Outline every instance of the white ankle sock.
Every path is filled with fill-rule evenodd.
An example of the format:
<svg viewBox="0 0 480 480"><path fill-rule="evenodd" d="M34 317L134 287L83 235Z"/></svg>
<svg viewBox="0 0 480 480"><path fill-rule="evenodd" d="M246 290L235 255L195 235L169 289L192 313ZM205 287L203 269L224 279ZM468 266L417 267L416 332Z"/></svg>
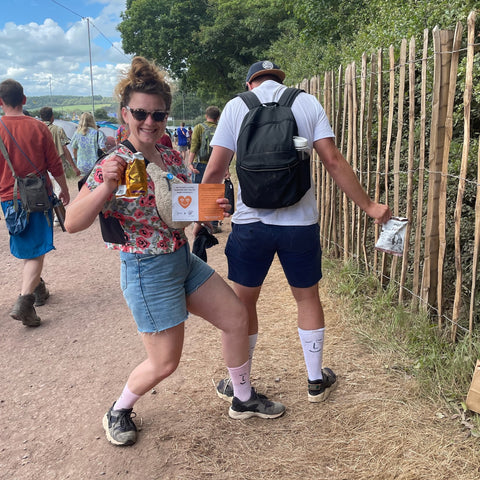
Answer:
<svg viewBox="0 0 480 480"><path fill-rule="evenodd" d="M246 401L250 399L251 395L251 387L250 380L249 367L250 361L247 361L242 365L238 367L228 369L234 392L234 396L238 398L241 401Z"/></svg>
<svg viewBox="0 0 480 480"><path fill-rule="evenodd" d="M142 396L132 393L126 384L121 395L114 405L113 410L129 409L134 407L135 402Z"/></svg>
<svg viewBox="0 0 480 480"><path fill-rule="evenodd" d="M299 335L302 347L309 380L313 381L316 380L321 380L323 377L322 372L323 352L324 334L325 328L313 330L303 330L298 328Z"/></svg>

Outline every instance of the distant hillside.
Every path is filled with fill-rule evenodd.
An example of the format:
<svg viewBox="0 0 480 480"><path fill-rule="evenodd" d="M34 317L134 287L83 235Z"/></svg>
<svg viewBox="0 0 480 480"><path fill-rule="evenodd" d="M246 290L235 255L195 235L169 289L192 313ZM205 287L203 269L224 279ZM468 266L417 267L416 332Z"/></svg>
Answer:
<svg viewBox="0 0 480 480"><path fill-rule="evenodd" d="M25 107L28 110L36 110L48 105L54 109L63 109L61 108L77 105L92 105L92 96L79 96L57 95L53 95L51 96L37 96L27 97L27 101ZM103 97L99 95L93 96L95 105L113 105L116 103L113 97Z"/></svg>

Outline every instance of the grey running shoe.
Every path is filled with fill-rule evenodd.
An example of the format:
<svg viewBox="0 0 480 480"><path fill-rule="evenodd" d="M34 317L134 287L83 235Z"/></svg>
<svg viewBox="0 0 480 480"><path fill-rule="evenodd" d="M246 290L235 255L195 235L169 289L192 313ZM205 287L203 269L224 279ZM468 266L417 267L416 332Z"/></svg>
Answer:
<svg viewBox="0 0 480 480"><path fill-rule="evenodd" d="M321 370L323 376L322 380L318 380L312 381L308 380L308 400L313 403L317 403L325 401L329 396L332 391L335 390L338 384L336 374L329 368L325 368Z"/></svg>
<svg viewBox="0 0 480 480"><path fill-rule="evenodd" d="M130 415L137 416L131 409L127 409L113 410L114 403L103 418L103 426L105 430L108 441L115 445L124 446L133 445L137 439L137 428Z"/></svg>
<svg viewBox="0 0 480 480"><path fill-rule="evenodd" d="M255 416L266 419L279 417L285 413L285 406L281 403L268 400L265 396L257 394L253 387L252 389L252 394L249 400L244 402L240 401L237 397L233 397L231 406L229 409L229 416L234 419L247 419L253 416Z"/></svg>
<svg viewBox="0 0 480 480"><path fill-rule="evenodd" d="M234 396L234 391L232 382L230 377L220 380L216 388L216 392L219 397L231 403ZM268 400L266 396L257 392L258 398Z"/></svg>
<svg viewBox="0 0 480 480"><path fill-rule="evenodd" d="M231 381L230 377L220 380L216 388L217 395L221 398L231 403L234 395L232 382Z"/></svg>
<svg viewBox="0 0 480 480"><path fill-rule="evenodd" d="M35 297L35 301L34 305L37 306L43 306L46 302L50 295L49 291L46 287L44 280L40 277L40 281L33 293L34 297Z"/></svg>
<svg viewBox="0 0 480 480"><path fill-rule="evenodd" d="M11 317L16 320L22 321L23 325L33 327L39 326L41 322L41 318L37 316L34 306L35 298L33 294L29 294L25 295L20 295L17 300L10 314Z"/></svg>

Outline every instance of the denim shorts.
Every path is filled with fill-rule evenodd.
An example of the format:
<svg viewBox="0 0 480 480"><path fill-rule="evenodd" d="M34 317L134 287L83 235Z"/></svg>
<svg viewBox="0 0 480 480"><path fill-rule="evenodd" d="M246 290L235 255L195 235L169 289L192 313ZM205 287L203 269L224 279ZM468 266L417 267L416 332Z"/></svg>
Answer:
<svg viewBox="0 0 480 480"><path fill-rule="evenodd" d="M194 292L212 276L214 270L200 259L191 253L188 244L174 252L166 254L140 254L120 252L121 268L121 286L125 300L133 315L139 332L144 333L152 333L162 331L180 324L186 320L188 316L186 297Z"/></svg>
<svg viewBox="0 0 480 480"><path fill-rule="evenodd" d="M12 255L20 259L31 259L39 257L47 253L55 248L53 244L53 214L51 209L47 214L49 221L43 212L34 212L30 213L28 223L25 229L19 234L14 236L10 235L10 250ZM13 200L11 201L5 201L1 202L3 212L5 213L8 206L13 205Z"/></svg>
<svg viewBox="0 0 480 480"><path fill-rule="evenodd" d="M228 261L228 278L236 283L248 287L256 287L261 286L277 253L289 285L298 288L307 288L316 284L322 277L322 254L319 235L319 224L315 224L307 226L283 226L269 225L258 222L246 224L232 224L232 231L229 236L225 250Z"/></svg>

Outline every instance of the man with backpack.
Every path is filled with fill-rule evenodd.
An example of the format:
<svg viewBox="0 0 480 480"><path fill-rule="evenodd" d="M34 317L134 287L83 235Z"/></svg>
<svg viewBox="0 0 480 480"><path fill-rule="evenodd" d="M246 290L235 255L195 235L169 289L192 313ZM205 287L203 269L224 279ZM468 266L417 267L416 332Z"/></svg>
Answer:
<svg viewBox="0 0 480 480"><path fill-rule="evenodd" d="M192 183L201 183L208 161L210 157L212 148L210 144L216 129L220 115L220 111L218 107L214 106L209 106L205 112L205 122L196 125L193 130L191 141L190 152L188 162L188 166L192 172Z"/></svg>
<svg viewBox="0 0 480 480"><path fill-rule="evenodd" d="M385 223L392 216L389 207L372 201L363 189L351 167L336 147L333 139L334 134L322 106L314 96L282 85L286 74L271 61L260 61L251 65L246 78L247 96L241 94L227 103L212 142L213 150L203 179L203 183L220 183L233 155L237 153L237 172L239 179L236 210L232 218L232 229L225 250L228 261L228 278L232 281L235 292L245 304L249 313L250 366L257 338L258 330L257 303L263 282L277 253L297 305L297 324L308 376L307 383L308 400L315 403L325 401L337 385L337 377L331 369L323 367L324 315L318 289L318 283L322 276L318 216L315 194L310 175L306 175L305 159L309 159L309 152L314 148L330 175L344 193L378 223ZM217 384L217 394L228 401L232 399L231 381L227 378ZM293 137L299 137L307 148L296 152ZM194 234L201 227L195 225Z"/></svg>
<svg viewBox="0 0 480 480"><path fill-rule="evenodd" d="M216 129L220 115L220 111L218 107L214 106L209 106L205 112L205 122L196 125L193 130L191 141L190 152L188 162L188 166L192 173L192 182L197 184L202 183L203 176L211 154L212 148L210 144ZM222 230L217 221L212 222L213 232L218 233Z"/></svg>

